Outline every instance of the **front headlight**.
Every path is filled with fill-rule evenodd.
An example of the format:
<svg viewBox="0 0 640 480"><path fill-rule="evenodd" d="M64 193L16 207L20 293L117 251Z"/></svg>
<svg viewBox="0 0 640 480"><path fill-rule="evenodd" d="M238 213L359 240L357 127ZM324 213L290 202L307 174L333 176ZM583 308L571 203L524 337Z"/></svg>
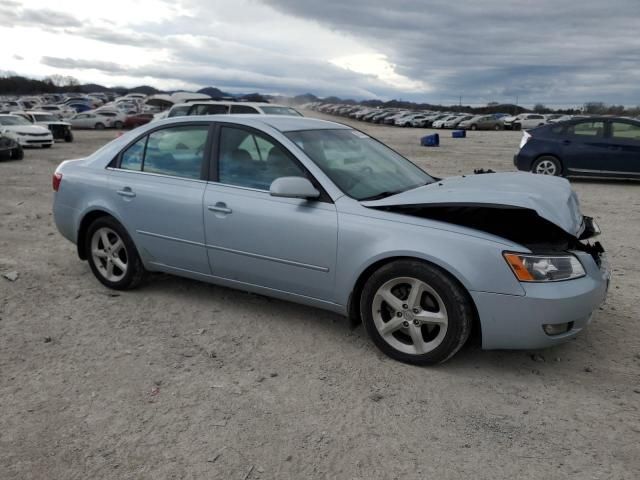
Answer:
<svg viewBox="0 0 640 480"><path fill-rule="evenodd" d="M504 252L503 256L520 282L549 282L566 280L578 278L585 276L585 271L581 263L575 256L570 254L556 255L540 255L513 253Z"/></svg>

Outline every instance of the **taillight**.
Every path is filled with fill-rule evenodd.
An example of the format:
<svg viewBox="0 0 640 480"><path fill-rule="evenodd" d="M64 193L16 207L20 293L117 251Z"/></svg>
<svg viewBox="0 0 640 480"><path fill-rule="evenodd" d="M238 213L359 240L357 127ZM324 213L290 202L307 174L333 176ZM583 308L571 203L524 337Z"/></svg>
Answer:
<svg viewBox="0 0 640 480"><path fill-rule="evenodd" d="M520 143L519 148L522 149L531 137L531 134L527 133L529 132L524 131Z"/></svg>
<svg viewBox="0 0 640 480"><path fill-rule="evenodd" d="M54 192L58 192L63 176L61 173L55 172L52 178L52 185Z"/></svg>

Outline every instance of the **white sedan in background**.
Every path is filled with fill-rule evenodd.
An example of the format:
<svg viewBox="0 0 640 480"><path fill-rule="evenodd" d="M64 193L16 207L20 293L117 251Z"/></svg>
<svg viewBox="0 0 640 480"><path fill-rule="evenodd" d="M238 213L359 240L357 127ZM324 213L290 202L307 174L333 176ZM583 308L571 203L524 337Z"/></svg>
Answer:
<svg viewBox="0 0 640 480"><path fill-rule="evenodd" d="M54 139L52 133L45 127L38 125L34 125L24 118L20 116L8 114L2 114L0 117L0 132L16 140L22 147L41 146L44 148L50 148L54 143Z"/></svg>
<svg viewBox="0 0 640 480"><path fill-rule="evenodd" d="M74 129L95 129L99 130L111 127L113 123L113 119L110 117L103 116L93 112L85 112L77 114L69 120Z"/></svg>

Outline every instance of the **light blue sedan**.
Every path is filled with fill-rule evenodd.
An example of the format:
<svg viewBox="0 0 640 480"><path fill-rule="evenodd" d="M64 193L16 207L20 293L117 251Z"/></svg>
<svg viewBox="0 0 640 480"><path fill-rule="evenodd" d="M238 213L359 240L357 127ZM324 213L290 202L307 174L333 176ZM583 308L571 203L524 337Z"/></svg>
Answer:
<svg viewBox="0 0 640 480"><path fill-rule="evenodd" d="M54 219L61 234L76 244L79 257L87 261L98 280L109 288L126 289L139 285L147 272L165 272L331 310L363 322L374 343L392 358L415 364L431 364L445 361L461 348L474 328L480 333L484 349L540 348L555 345L573 337L589 323L592 312L604 301L610 276L601 245L588 241L600 232L593 220L580 214L577 197L566 180L523 173L480 174L446 179L434 178L383 144L361 132L341 124L299 117L233 115L220 117L183 117L146 125L116 139L87 158L63 162L54 173Z"/></svg>

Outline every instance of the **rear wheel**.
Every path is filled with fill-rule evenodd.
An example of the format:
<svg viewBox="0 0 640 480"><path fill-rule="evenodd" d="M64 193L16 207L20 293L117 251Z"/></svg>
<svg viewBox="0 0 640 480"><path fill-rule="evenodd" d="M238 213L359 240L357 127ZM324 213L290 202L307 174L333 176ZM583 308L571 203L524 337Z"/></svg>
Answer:
<svg viewBox="0 0 640 480"><path fill-rule="evenodd" d="M473 131L477 130L477 126L476 124L472 124L471 126L471 130L475 130Z"/></svg>
<svg viewBox="0 0 640 480"><path fill-rule="evenodd" d="M72 132L69 131L69 132L65 134L64 141L68 143L73 142L74 137L73 136Z"/></svg>
<svg viewBox="0 0 640 480"><path fill-rule="evenodd" d="M558 159L554 157L550 156L542 156L535 161L532 166L531 172L537 174L559 176L562 174L562 168L560 163Z"/></svg>
<svg viewBox="0 0 640 480"><path fill-rule="evenodd" d="M500 125L498 124L496 124L494 128L494 130L498 131L502 129Z"/></svg>
<svg viewBox="0 0 640 480"><path fill-rule="evenodd" d="M95 124L94 128L97 130L103 130L105 127L105 125L99 122Z"/></svg>
<svg viewBox="0 0 640 480"><path fill-rule="evenodd" d="M401 260L383 266L371 276L365 285L361 297L360 306L365 327L373 342L387 355L400 361L420 365L428 365L444 362L456 353L466 341L470 333L473 315L473 309L467 293L460 285L447 274L436 267L419 261L409 260Z"/></svg>
<svg viewBox="0 0 640 480"><path fill-rule="evenodd" d="M87 256L91 269L98 280L106 286L113 289L122 290L134 288L140 284L144 277L145 271L134 244L124 228L112 217L100 217L90 225L85 239Z"/></svg>

